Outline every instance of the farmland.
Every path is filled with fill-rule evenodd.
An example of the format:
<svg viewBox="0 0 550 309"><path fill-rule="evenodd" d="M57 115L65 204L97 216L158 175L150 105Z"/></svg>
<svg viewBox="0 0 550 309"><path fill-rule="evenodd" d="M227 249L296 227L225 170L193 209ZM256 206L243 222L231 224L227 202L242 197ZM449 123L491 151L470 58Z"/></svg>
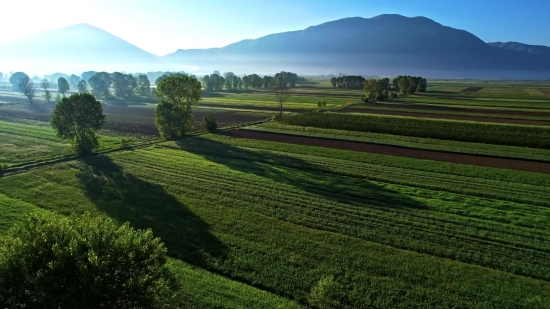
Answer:
<svg viewBox="0 0 550 309"><path fill-rule="evenodd" d="M14 102L0 105L0 161L16 166L57 157L66 159L27 169L9 169L0 179L0 234L31 212L50 212L67 215L89 212L140 228L150 228L166 244L170 258L168 266L182 285L181 292L186 306L197 308L319 308L311 300L312 289L324 278L333 278L334 300L343 308L543 308L550 300L550 126L544 125L550 118L550 98L525 91L545 86L525 83L521 96L508 82L491 86L499 92L487 92L484 82L434 82L425 93L367 105L359 103L362 91L329 88L325 80L319 80L316 87L295 87L281 121L263 121L278 112L273 96L263 89L207 93L195 113L195 122L212 113L224 129L214 133L199 133L174 141L162 141L154 131L154 104L148 99L103 102L107 125L101 135L102 153L82 158L70 157L70 148L52 132L47 121L52 107L45 103ZM321 112L315 109L318 99L325 99L333 110ZM409 112L408 116L383 114L388 111ZM230 126L250 122L258 122L235 129ZM531 125L510 120L533 121ZM466 119L448 119L455 115Z"/></svg>

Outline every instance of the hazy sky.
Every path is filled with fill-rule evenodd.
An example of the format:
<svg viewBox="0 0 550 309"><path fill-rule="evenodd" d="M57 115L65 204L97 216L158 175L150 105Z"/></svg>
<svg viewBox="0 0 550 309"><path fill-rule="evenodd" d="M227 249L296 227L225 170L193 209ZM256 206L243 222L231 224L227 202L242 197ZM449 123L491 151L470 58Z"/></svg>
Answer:
<svg viewBox="0 0 550 309"><path fill-rule="evenodd" d="M445 25L470 31L485 41L518 41L529 44L550 45L550 0L544 0L392 0L388 1L354 0L284 0L267 1L255 0L80 0L36 0L14 1L1 2L1 20L0 43L8 41L44 30L64 27L78 23L88 23L112 33L147 51L161 55L173 52L178 49L220 47L243 39L254 38L277 32L302 29L315 24L346 17L370 17L381 14L394 13L409 16L425 16Z"/></svg>

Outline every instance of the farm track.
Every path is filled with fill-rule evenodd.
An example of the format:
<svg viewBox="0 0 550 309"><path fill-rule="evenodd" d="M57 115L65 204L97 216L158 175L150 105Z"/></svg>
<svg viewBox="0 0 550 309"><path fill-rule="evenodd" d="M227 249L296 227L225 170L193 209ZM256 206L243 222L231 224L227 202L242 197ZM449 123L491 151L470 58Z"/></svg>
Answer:
<svg viewBox="0 0 550 309"><path fill-rule="evenodd" d="M426 118L443 119L455 120L472 121L480 122L499 123L510 124L527 125L546 126L550 126L550 121L530 120L519 119L499 118L493 118L478 116L462 116L456 115L436 114L415 112L393 111L378 110L364 109L356 109L352 108L350 109L341 110L341 112L365 113L371 114L386 115L405 116Z"/></svg>
<svg viewBox="0 0 550 309"><path fill-rule="evenodd" d="M340 140L320 138L314 138L287 134L273 133L245 130L235 130L222 133L228 136L250 139L304 145L330 148L397 156L436 161L498 168L502 168L523 171L539 173L550 173L550 164L546 163L523 160L511 159L507 159L496 157L460 154L407 148L395 146L389 146Z"/></svg>

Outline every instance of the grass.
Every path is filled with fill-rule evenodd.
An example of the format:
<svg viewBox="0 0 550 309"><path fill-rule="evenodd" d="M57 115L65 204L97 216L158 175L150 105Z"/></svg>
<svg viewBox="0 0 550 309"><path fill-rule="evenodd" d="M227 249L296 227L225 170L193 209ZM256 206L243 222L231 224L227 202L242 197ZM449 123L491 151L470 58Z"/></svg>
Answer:
<svg viewBox="0 0 550 309"><path fill-rule="evenodd" d="M344 308L408 308L415 307L448 308L478 307L533 308L537 296L544 302L550 298L550 261L549 195L550 175L508 171L304 146L238 139L214 135L206 135L134 151L127 151L52 166L0 179L0 192L10 198L63 214L90 210L105 214L139 228L150 227L167 245L171 256L235 280L305 303L311 289L323 276L333 275L342 288L339 300Z"/></svg>
<svg viewBox="0 0 550 309"><path fill-rule="evenodd" d="M277 122L269 122L261 124L243 128L249 130L262 131L297 135L313 137L328 138L361 142L405 147L430 150L470 154L535 160L550 161L550 150L523 147L495 145L487 144L462 142L405 136L364 132L351 131L287 125Z"/></svg>
<svg viewBox="0 0 550 309"><path fill-rule="evenodd" d="M74 153L71 146L68 141L58 138L48 122L26 120L23 122L16 122L0 121L0 163L12 165L19 164L31 161L44 160L55 157L70 155ZM105 130L100 132L100 139L101 147L99 151L111 150L125 146L136 145L143 142L152 140L153 137L137 135L122 134L112 131Z"/></svg>
<svg viewBox="0 0 550 309"><path fill-rule="evenodd" d="M315 113L300 114L292 117L283 118L282 122L289 125L367 132L379 133L449 140L468 142L486 143L503 145L524 146L536 148L550 148L550 127L514 125L434 119L380 115L319 112Z"/></svg>
<svg viewBox="0 0 550 309"><path fill-rule="evenodd" d="M526 97L514 98L510 96L502 97L490 97L478 95L474 96L474 95L467 96L461 95L458 96L452 95L447 96L443 95L413 95L397 99L398 102L411 103L421 103L443 105L458 105L472 107L485 107L508 108L513 108L537 110L542 110L547 112L550 108L550 99L540 96L532 97Z"/></svg>

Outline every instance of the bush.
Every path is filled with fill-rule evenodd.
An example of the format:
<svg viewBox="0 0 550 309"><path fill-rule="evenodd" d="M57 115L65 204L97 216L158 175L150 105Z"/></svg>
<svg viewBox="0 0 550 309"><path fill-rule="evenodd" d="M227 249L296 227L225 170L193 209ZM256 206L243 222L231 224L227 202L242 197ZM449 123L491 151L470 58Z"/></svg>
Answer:
<svg viewBox="0 0 550 309"><path fill-rule="evenodd" d="M327 106L327 102L323 99L322 100L318 100L317 102L317 106L320 108L323 108Z"/></svg>
<svg viewBox="0 0 550 309"><path fill-rule="evenodd" d="M1 171L7 168L8 166L9 165L5 164L0 163L0 171Z"/></svg>
<svg viewBox="0 0 550 309"><path fill-rule="evenodd" d="M14 226L0 245L0 302L2 307L17 308L158 308L163 306L169 299L175 286L169 272L165 266L166 258L166 249L158 238L154 238L151 230L141 231L132 229L127 223L119 227L110 219L86 214L80 217L68 218L51 215L39 215L33 214L25 221Z"/></svg>
<svg viewBox="0 0 550 309"><path fill-rule="evenodd" d="M205 116L202 123L202 127L208 131L211 132L215 131L217 128L217 124L215 116L211 115L206 115L208 116Z"/></svg>
<svg viewBox="0 0 550 309"><path fill-rule="evenodd" d="M339 301L341 288L339 284L335 281L333 276L323 276L319 281L317 285L312 289L310 294L308 298L308 301L311 305L321 309L330 309L339 308L341 305Z"/></svg>

